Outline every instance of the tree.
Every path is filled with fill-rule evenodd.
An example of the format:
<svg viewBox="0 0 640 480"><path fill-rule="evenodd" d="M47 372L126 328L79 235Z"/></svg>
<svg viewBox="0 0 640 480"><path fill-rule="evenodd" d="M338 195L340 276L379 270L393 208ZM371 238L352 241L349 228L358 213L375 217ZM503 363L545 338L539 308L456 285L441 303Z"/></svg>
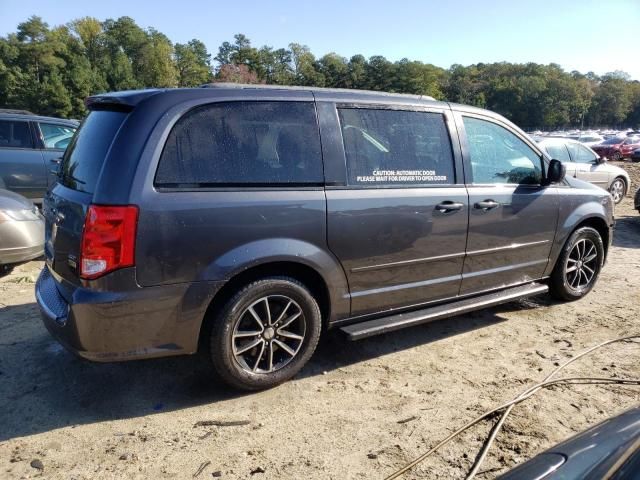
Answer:
<svg viewBox="0 0 640 480"><path fill-rule="evenodd" d="M384 56L373 56L369 58L366 69L366 80L365 87L374 90L395 92L394 86L396 73L396 68L394 64L386 59Z"/></svg>
<svg viewBox="0 0 640 480"><path fill-rule="evenodd" d="M295 43L289 44L293 66L293 77L295 85L310 86L325 86L325 78L317 69L315 57L310 51L309 47Z"/></svg>
<svg viewBox="0 0 640 480"><path fill-rule="evenodd" d="M148 33L148 41L141 47L141 56L138 62L140 69L138 77L145 87L175 87L178 83L178 72L172 58L173 50L173 46L167 37L163 34L151 28Z"/></svg>
<svg viewBox="0 0 640 480"><path fill-rule="evenodd" d="M355 55L351 57L347 66L347 71L345 83L346 83L346 88L351 88L360 89L365 88L366 82L367 61L363 55Z"/></svg>
<svg viewBox="0 0 640 480"><path fill-rule="evenodd" d="M318 73L324 77L325 81L325 86L337 88L346 88L348 83L348 68L347 59L333 52L331 52L321 57L317 64Z"/></svg>
<svg viewBox="0 0 640 480"><path fill-rule="evenodd" d="M446 70L431 64L405 58L393 62L381 56L354 55L348 60L333 51L317 58L307 46L292 42L285 49L268 46L255 47L242 32L220 45L213 61L204 43L197 39L173 45L167 36L153 28L143 29L130 17L101 20L91 17L79 18L52 28L38 16L32 16L17 26L16 31L0 38L0 107L22 108L40 113L81 118L85 113L84 100L87 96L101 92L150 87L191 87L213 81L367 89L432 96L436 98L490 109L502 114L523 127L549 129L582 126L640 126L640 82L631 80L624 72L612 72L600 77L592 72L566 72L558 65L499 63L452 66Z"/></svg>
<svg viewBox="0 0 640 480"><path fill-rule="evenodd" d="M605 74L600 80L600 82L595 91L591 108L588 114L591 125L599 124L611 126L621 126L631 112L632 108L630 91L627 87L628 81L628 77L620 72L614 72Z"/></svg>
<svg viewBox="0 0 640 480"><path fill-rule="evenodd" d="M84 52L92 67L97 67L103 54L103 38L104 34L101 22L92 17L85 17L69 22L69 29L78 36L82 45Z"/></svg>
<svg viewBox="0 0 640 480"><path fill-rule="evenodd" d="M211 61L211 56L207 51L206 47L200 40L193 39L186 44L176 44L174 48L175 50L175 58L178 75L178 85L184 87L191 87L210 82L212 80Z"/></svg>
<svg viewBox="0 0 640 480"><path fill-rule="evenodd" d="M221 66L216 77L216 81L223 82L238 83L253 84L260 83L256 73L249 70L249 69L246 65L226 64Z"/></svg>

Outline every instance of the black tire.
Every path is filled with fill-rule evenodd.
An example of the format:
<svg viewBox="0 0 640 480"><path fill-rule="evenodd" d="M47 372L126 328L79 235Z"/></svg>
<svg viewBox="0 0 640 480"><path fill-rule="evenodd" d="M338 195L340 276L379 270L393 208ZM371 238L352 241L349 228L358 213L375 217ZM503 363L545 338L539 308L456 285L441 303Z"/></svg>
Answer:
<svg viewBox="0 0 640 480"><path fill-rule="evenodd" d="M597 280L603 264L605 251L603 241L598 231L590 227L581 227L572 233L561 252L550 279L550 292L556 299L567 301L574 301L580 299L590 292ZM595 257L587 261L591 255L591 246L593 246ZM582 251L582 257L580 260L580 244L585 246ZM593 269L592 277L587 281L586 275L590 274ZM579 270L568 271L579 266Z"/></svg>
<svg viewBox="0 0 640 480"><path fill-rule="evenodd" d="M624 198L626 196L628 187L626 182L623 177L616 177L612 182L609 187L609 191L612 197L615 204L619 204Z"/></svg>
<svg viewBox="0 0 640 480"><path fill-rule="evenodd" d="M209 357L218 376L229 385L242 390L259 390L273 387L288 380L298 373L311 357L319 341L322 323L320 310L316 301L307 288L295 279L284 277L269 277L252 282L236 293L218 312L212 320L209 343ZM261 342L241 355L240 351L256 342ZM259 323L258 317L264 320L269 317L268 323ZM244 336L257 332L261 327L262 331L258 335ZM294 340L288 336L300 336L302 340ZM291 356L283 345L296 353ZM287 321L298 314L296 318L287 325ZM281 327L276 327L276 320L280 322Z"/></svg>
<svg viewBox="0 0 640 480"><path fill-rule="evenodd" d="M1 278L8 275L13 271L14 265L0 265L0 278Z"/></svg>
<svg viewBox="0 0 640 480"><path fill-rule="evenodd" d="M614 161L619 161L623 159L621 152L617 151L611 155L611 160Z"/></svg>

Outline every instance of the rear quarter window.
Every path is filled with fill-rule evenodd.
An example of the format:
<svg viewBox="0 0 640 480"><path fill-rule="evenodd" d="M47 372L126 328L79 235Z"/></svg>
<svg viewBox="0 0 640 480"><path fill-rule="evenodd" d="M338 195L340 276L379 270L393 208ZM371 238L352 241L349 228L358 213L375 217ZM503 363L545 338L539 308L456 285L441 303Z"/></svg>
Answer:
<svg viewBox="0 0 640 480"><path fill-rule="evenodd" d="M321 185L324 179L319 134L314 103L310 102L247 102L238 101L211 104L195 108L178 120L170 132L162 153L154 182L156 186L172 188L188 187L308 185Z"/></svg>
<svg viewBox="0 0 640 480"><path fill-rule="evenodd" d="M99 176L110 147L119 129L128 113L103 110L90 112L73 137L63 157L62 168L60 183L69 188L88 193L94 193Z"/></svg>

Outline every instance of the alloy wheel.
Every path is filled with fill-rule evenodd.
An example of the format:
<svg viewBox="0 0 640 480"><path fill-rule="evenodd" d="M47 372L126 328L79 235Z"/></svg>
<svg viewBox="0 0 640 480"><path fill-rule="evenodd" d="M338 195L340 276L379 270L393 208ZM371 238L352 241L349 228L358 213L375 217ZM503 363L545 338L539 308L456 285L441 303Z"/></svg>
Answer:
<svg viewBox="0 0 640 480"><path fill-rule="evenodd" d="M567 284L574 290L582 290L588 287L595 279L597 270L598 254L596 246L590 239L582 238L576 242L567 258L565 265L565 279Z"/></svg>
<svg viewBox="0 0 640 480"><path fill-rule="evenodd" d="M266 374L274 372L286 366L295 358L304 342L306 330L306 324L303 310L295 300L283 295L268 295L257 300L243 311L234 327L232 338L232 349L235 360L245 371L256 374Z"/></svg>
<svg viewBox="0 0 640 480"><path fill-rule="evenodd" d="M611 185L609 190L613 198L615 204L619 203L623 199L624 195L625 187L624 182L620 179L616 179Z"/></svg>

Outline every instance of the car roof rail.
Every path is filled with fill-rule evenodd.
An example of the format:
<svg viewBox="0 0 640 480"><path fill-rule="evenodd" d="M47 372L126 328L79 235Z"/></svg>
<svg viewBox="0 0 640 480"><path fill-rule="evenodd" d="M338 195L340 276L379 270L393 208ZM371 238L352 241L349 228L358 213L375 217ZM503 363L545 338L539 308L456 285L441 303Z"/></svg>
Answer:
<svg viewBox="0 0 640 480"><path fill-rule="evenodd" d="M390 96L399 96L418 99L429 100L436 100L433 97L426 95L399 93L394 93L372 90L340 88L331 88L304 86L275 85L261 84L247 84L227 82L214 82L200 85L200 88L224 88L247 89L291 90L306 91L314 91L334 93L358 93L371 95Z"/></svg>

